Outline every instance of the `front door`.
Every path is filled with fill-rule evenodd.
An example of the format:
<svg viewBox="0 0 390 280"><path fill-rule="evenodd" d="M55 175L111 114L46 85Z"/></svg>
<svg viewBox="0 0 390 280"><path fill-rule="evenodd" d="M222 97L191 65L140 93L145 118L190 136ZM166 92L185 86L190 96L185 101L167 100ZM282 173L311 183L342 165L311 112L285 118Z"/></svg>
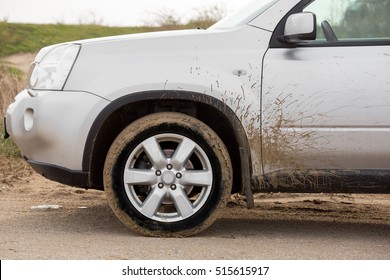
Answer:
<svg viewBox="0 0 390 280"><path fill-rule="evenodd" d="M302 9L315 13L317 17L317 40L299 44L295 47L288 46L269 49L265 56L264 63L262 97L262 156L265 172L292 169L311 170L332 169L338 170L381 169L390 169L390 20L388 16L390 9L390 0L315 0Z"/></svg>

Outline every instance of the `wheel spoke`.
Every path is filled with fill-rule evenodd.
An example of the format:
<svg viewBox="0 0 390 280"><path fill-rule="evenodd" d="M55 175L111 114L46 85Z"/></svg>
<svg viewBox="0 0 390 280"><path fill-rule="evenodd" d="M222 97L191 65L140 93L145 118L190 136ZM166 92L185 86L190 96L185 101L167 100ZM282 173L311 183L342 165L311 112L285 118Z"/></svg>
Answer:
<svg viewBox="0 0 390 280"><path fill-rule="evenodd" d="M172 157L171 162L175 169L179 170L183 168L192 154L196 146L195 142L187 138L184 138L177 148Z"/></svg>
<svg viewBox="0 0 390 280"><path fill-rule="evenodd" d="M195 211L192 204L187 195L184 189L180 187L178 187L175 191L171 191L170 195L172 199L177 211L182 218L186 218L192 215Z"/></svg>
<svg viewBox="0 0 390 280"><path fill-rule="evenodd" d="M127 184L133 185L137 184L146 185L153 185L157 183L157 179L155 173L155 171L147 169L127 169L125 170L124 179L124 183Z"/></svg>
<svg viewBox="0 0 390 280"><path fill-rule="evenodd" d="M166 165L166 157L158 142L155 137L151 137L143 142L143 145L145 152L147 155L152 164L155 168L159 169Z"/></svg>
<svg viewBox="0 0 390 280"><path fill-rule="evenodd" d="M208 186L212 185L213 179L213 175L211 171L207 170L187 170L182 172L182 177L179 183L185 186Z"/></svg>
<svg viewBox="0 0 390 280"><path fill-rule="evenodd" d="M162 202L166 196L167 192L166 189L161 189L157 187L154 187L151 192L143 203L141 207L141 213L146 216L150 218L152 218L157 212L162 203Z"/></svg>

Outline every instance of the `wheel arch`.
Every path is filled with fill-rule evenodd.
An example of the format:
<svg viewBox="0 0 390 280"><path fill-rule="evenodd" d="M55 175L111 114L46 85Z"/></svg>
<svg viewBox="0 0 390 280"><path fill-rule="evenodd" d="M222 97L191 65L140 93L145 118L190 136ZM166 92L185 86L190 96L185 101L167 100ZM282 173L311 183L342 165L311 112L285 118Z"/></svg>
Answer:
<svg viewBox="0 0 390 280"><path fill-rule="evenodd" d="M128 124L145 115L158 112L171 111L184 113L192 116L200 120L206 124L217 133L226 146L230 154L233 167L233 191L246 193L248 206L251 206L253 202L252 191L250 182L252 174L249 142L241 122L232 109L221 101L213 97L198 93L182 91L148 91L126 95L115 100L102 110L95 120L89 132L84 149L83 162L83 171L89 172L89 185L94 188L98 189L102 189L103 180L102 175L105 158L110 147L113 141L117 136Z"/></svg>

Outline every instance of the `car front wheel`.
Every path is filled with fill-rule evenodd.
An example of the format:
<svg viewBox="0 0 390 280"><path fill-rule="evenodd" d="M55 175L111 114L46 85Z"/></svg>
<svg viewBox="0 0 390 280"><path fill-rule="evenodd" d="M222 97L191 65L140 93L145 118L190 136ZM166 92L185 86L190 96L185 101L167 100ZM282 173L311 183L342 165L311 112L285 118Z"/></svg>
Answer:
<svg viewBox="0 0 390 280"><path fill-rule="evenodd" d="M107 155L104 170L104 186L109 204L115 214L125 225L139 233L151 236L188 236L200 232L213 223L217 216L218 211L225 205L230 194L232 185L232 169L228 151L219 137L204 123L192 117L183 114L171 112L167 113L158 113L146 116L132 123L124 129L114 141Z"/></svg>

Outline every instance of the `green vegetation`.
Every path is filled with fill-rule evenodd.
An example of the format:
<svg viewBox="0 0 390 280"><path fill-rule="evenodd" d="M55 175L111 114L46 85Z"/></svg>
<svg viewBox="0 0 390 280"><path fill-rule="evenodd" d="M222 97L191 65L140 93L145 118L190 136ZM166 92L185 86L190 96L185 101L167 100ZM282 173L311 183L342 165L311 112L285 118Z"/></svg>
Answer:
<svg viewBox="0 0 390 280"><path fill-rule="evenodd" d="M20 155L20 151L18 148L10 138L6 139L4 139L3 134L2 132L0 135L0 156L11 157L19 157ZM3 125L0 126L3 130Z"/></svg>
<svg viewBox="0 0 390 280"><path fill-rule="evenodd" d="M128 34L135 33L153 31L157 28L143 27L110 27L94 25L73 25L51 24L40 25L36 24L23 24L0 22L0 57L3 57L18 53L31 53L36 52L43 47L54 44L64 42L90 38L109 36Z"/></svg>
<svg viewBox="0 0 390 280"><path fill-rule="evenodd" d="M4 117L6 108L12 101L15 95L23 88L25 75L22 71L14 67L3 64L0 64L0 115ZM19 149L16 146L11 139L4 139L4 131L2 119L1 118L0 129L0 155L7 156L18 156L20 153Z"/></svg>

